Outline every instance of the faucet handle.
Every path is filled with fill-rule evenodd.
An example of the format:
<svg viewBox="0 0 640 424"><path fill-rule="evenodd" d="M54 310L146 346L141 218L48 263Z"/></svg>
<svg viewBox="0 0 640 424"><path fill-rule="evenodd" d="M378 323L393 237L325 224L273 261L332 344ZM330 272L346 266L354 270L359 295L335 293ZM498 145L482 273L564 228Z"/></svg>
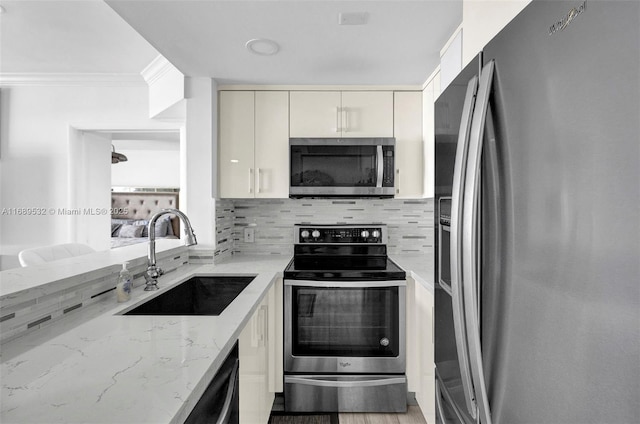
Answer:
<svg viewBox="0 0 640 424"><path fill-rule="evenodd" d="M159 276L164 275L164 270L158 267L157 266L156 271L158 275Z"/></svg>

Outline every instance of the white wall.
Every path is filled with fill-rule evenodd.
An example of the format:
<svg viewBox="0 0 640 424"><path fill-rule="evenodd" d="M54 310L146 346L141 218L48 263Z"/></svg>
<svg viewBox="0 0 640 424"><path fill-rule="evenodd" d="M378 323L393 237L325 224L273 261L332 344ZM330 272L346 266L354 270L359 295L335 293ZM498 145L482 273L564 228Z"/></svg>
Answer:
<svg viewBox="0 0 640 424"><path fill-rule="evenodd" d="M96 250L105 250L110 248L109 238L104 235L110 231L110 215L108 211L111 205L110 193L109 189L110 185L111 153L111 139L109 135L102 133L80 131L80 137L75 142L78 152L72 152L73 157L80 159L75 162L70 162L70 169L69 200L74 209L83 211L78 215L71 215L67 216L69 240L90 245Z"/></svg>
<svg viewBox="0 0 640 424"><path fill-rule="evenodd" d="M217 122L218 110L216 82L210 78L202 78L188 77L186 81L187 115L185 134L181 137L182 163L189 165L182 168L181 177L182 186L181 197L181 208L187 213L192 224L198 240L198 246L215 247L215 197L217 193Z"/></svg>
<svg viewBox="0 0 640 424"><path fill-rule="evenodd" d="M3 214L0 224L0 247L2 255L14 255L24 248L72 241L70 227L74 218L58 214L57 209L70 207L74 202L70 197L70 185L77 184L69 168L78 166L70 161L71 140L74 127L97 126L128 128L143 125L153 126L149 117L147 86L142 84L133 86L100 86L96 87L76 86L11 86L2 88L0 112L0 208L44 208L44 215L29 215ZM103 180L105 175L95 175L96 180Z"/></svg>
<svg viewBox="0 0 640 424"><path fill-rule="evenodd" d="M127 156L128 160L111 166L111 185L117 187L140 187L163 188L180 188L180 146L179 141L172 142L156 140L113 140L112 143L116 151Z"/></svg>

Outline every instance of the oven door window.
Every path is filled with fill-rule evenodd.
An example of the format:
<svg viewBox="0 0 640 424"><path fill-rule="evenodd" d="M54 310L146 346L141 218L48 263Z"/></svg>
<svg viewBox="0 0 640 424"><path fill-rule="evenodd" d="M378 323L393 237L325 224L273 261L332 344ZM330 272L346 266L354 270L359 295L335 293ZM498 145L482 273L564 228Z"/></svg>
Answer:
<svg viewBox="0 0 640 424"><path fill-rule="evenodd" d="M399 322L398 287L364 288L324 288L300 286L293 286L292 324L293 336L292 352L293 356L383 357L394 357L399 355Z"/></svg>
<svg viewBox="0 0 640 424"><path fill-rule="evenodd" d="M291 187L313 187L317 186L328 187L376 187L377 179L377 172L376 163L377 155L376 146L368 145L359 146L355 145L341 146L330 145L332 146L291 146Z"/></svg>

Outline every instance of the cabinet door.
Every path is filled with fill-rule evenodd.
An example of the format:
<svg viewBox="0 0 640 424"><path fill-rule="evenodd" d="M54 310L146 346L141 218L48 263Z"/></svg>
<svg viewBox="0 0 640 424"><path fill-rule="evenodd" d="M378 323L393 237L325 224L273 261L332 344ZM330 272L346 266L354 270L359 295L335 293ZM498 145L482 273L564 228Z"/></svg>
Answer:
<svg viewBox="0 0 640 424"><path fill-rule="evenodd" d="M371 92L363 91L343 91L342 96L341 108L342 107L341 119L342 137L394 137L394 124L393 120L394 112L393 108L394 100L392 91L375 91Z"/></svg>
<svg viewBox="0 0 640 424"><path fill-rule="evenodd" d="M422 119L422 92L394 92L394 127L396 142L396 198L421 198L424 194L423 184L424 180L424 155Z"/></svg>
<svg viewBox="0 0 640 424"><path fill-rule="evenodd" d="M219 168L219 190L221 198L253 198L255 185L254 178L254 92L234 91L220 91L219 96L219 158L218 162Z"/></svg>
<svg viewBox="0 0 640 424"><path fill-rule="evenodd" d="M340 137L340 102L341 93L336 91L292 91L290 94L290 137L310 137Z"/></svg>
<svg viewBox="0 0 640 424"><path fill-rule="evenodd" d="M288 149L289 127L289 104L288 91L256 91L255 96L255 198L288 198L289 192L289 165L288 161L289 155Z"/></svg>
<svg viewBox="0 0 640 424"><path fill-rule="evenodd" d="M269 293L258 308L243 330L238 341L239 346L239 422L249 424L266 424L269 420L269 416L273 405L274 395L269 389L269 354L268 350L269 336L268 330L269 314Z"/></svg>
<svg viewBox="0 0 640 424"><path fill-rule="evenodd" d="M425 198L434 197L435 189L435 180L434 176L435 164L435 118L434 91L434 82L430 81L423 91L422 107L423 123L423 133L424 153L423 157L424 177L423 190Z"/></svg>
<svg viewBox="0 0 640 424"><path fill-rule="evenodd" d="M283 352L284 340L283 336L284 330L284 317L283 305L284 301L283 286L283 278L278 278L270 291L269 298L269 336L269 370L269 391L275 393L280 393L284 391L283 386L284 373L283 372Z"/></svg>
<svg viewBox="0 0 640 424"><path fill-rule="evenodd" d="M415 387L416 399L427 422L431 423L435 422L435 370L434 359L433 314L434 298L433 294L418 282L415 282L415 309L416 319L415 324L419 332L417 336L417 357L419 362L416 368L418 380Z"/></svg>

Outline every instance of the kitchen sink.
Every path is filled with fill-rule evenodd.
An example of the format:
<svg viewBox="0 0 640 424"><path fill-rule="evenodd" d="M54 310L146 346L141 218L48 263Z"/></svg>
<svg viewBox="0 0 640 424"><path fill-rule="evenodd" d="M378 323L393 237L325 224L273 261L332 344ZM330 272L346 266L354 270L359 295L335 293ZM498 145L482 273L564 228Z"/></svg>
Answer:
<svg viewBox="0 0 640 424"><path fill-rule="evenodd" d="M220 315L231 302L254 280L255 276L196 276L157 296L127 312L123 315L208 315L213 316Z"/></svg>

